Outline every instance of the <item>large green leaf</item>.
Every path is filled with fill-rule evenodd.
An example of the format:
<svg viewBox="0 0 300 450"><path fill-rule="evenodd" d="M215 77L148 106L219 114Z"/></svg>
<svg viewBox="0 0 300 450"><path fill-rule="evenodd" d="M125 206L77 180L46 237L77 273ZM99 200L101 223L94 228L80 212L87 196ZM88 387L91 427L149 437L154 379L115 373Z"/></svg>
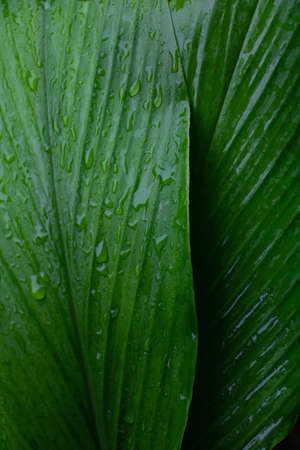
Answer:
<svg viewBox="0 0 300 450"><path fill-rule="evenodd" d="M186 447L228 450L269 449L284 436L294 422L299 411L300 350L299 333L300 320L299 307L299 228L300 86L300 3L296 0L202 1L172 2L172 15L192 105L191 221L193 258L199 316L199 363L195 393L189 428L186 438Z"/></svg>
<svg viewBox="0 0 300 450"><path fill-rule="evenodd" d="M191 396L196 349L195 319L188 235L188 151L189 107L182 71L172 66L176 48L167 2L158 0L82 2L75 0L32 1L0 0L0 7L0 210L0 287L1 291L0 314L0 421L6 449L176 449L180 447Z"/></svg>

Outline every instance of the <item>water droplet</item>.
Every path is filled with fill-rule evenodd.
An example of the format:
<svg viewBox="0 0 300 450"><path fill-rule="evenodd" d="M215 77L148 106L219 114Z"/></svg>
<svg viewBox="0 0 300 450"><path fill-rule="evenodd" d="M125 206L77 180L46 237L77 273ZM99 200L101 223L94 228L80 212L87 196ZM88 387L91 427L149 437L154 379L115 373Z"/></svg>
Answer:
<svg viewBox="0 0 300 450"><path fill-rule="evenodd" d="M158 304L158 308L163 312L167 310L166 306L163 302L159 302Z"/></svg>
<svg viewBox="0 0 300 450"><path fill-rule="evenodd" d="M71 129L71 133L74 143L77 139L77 133L76 126L74 125L72 125Z"/></svg>
<svg viewBox="0 0 300 450"><path fill-rule="evenodd" d="M135 117L135 111L134 111L132 112L128 115L128 117L126 126L126 130L128 131L131 131L133 129L133 125Z"/></svg>
<svg viewBox="0 0 300 450"><path fill-rule="evenodd" d="M81 232L86 226L86 215L84 214L77 214L76 219L76 224L78 227Z"/></svg>
<svg viewBox="0 0 300 450"><path fill-rule="evenodd" d="M121 251L120 254L121 258L125 259L130 253L131 249L129 248L126 249Z"/></svg>
<svg viewBox="0 0 300 450"><path fill-rule="evenodd" d="M45 10L50 9L51 5L50 6L50 1L48 0L43 0L45 1L41 1L41 3L43 6Z"/></svg>
<svg viewBox="0 0 300 450"><path fill-rule="evenodd" d="M96 259L98 263L103 263L107 262L108 258L108 252L107 247L104 241L100 241L96 247L95 250L96 255Z"/></svg>
<svg viewBox="0 0 300 450"><path fill-rule="evenodd" d="M132 220L128 222L128 227L134 230L136 229L138 224L138 220Z"/></svg>
<svg viewBox="0 0 300 450"><path fill-rule="evenodd" d="M112 308L110 311L110 316L112 319L116 319L118 317L119 313L119 309L116 307L117 308Z"/></svg>
<svg viewBox="0 0 300 450"><path fill-rule="evenodd" d="M150 100L146 100L143 104L143 108L147 111L149 111L151 106L151 102Z"/></svg>
<svg viewBox="0 0 300 450"><path fill-rule="evenodd" d="M129 94L131 97L136 96L139 92L141 87L141 83L139 77L131 86L129 89Z"/></svg>
<svg viewBox="0 0 300 450"><path fill-rule="evenodd" d="M108 168L108 160L106 159L102 161L101 164L103 172L106 173Z"/></svg>
<svg viewBox="0 0 300 450"><path fill-rule="evenodd" d="M96 267L96 271L102 275L107 275L108 272L107 265L108 264L105 263L101 264L102 265Z"/></svg>
<svg viewBox="0 0 300 450"><path fill-rule="evenodd" d="M152 170L153 175L160 180L160 187L162 190L164 186L168 186L169 185L175 181L175 172L168 167L158 166L154 166Z"/></svg>
<svg viewBox="0 0 300 450"><path fill-rule="evenodd" d="M113 213L111 210L106 210L104 213L105 216L110 219L112 217Z"/></svg>
<svg viewBox="0 0 300 450"><path fill-rule="evenodd" d="M60 166L63 170L65 166L66 152L66 145L65 143L62 147L61 154L61 159Z"/></svg>
<svg viewBox="0 0 300 450"><path fill-rule="evenodd" d="M151 67L147 66L145 70L146 72L146 80L149 82L151 82L153 78L153 69Z"/></svg>
<svg viewBox="0 0 300 450"><path fill-rule="evenodd" d="M151 353L152 349L151 345L150 338L147 338L144 345L144 354L148 354Z"/></svg>
<svg viewBox="0 0 300 450"><path fill-rule="evenodd" d="M150 149L145 152L145 163L148 164L150 163L153 157L155 151L155 147L153 144Z"/></svg>
<svg viewBox="0 0 300 450"><path fill-rule="evenodd" d="M69 123L70 119L70 114L67 114L63 116L63 123L65 127L67 127Z"/></svg>
<svg viewBox="0 0 300 450"><path fill-rule="evenodd" d="M73 164L73 159L71 159L68 163L66 170L68 173L71 173Z"/></svg>
<svg viewBox="0 0 300 450"><path fill-rule="evenodd" d="M148 34L150 39L153 40L154 40L154 39L156 35L156 31L153 30L153 31L150 32L150 30Z"/></svg>
<svg viewBox="0 0 300 450"><path fill-rule="evenodd" d="M13 162L15 159L15 154L13 153L9 153L11 152L4 151L4 153L3 153L5 161L9 164Z"/></svg>
<svg viewBox="0 0 300 450"><path fill-rule="evenodd" d="M168 238L167 234L163 234L155 239L155 248L159 256L161 255L162 250L165 246L167 242Z"/></svg>
<svg viewBox="0 0 300 450"><path fill-rule="evenodd" d="M104 68L98 68L97 73L99 76L100 77L101 77L105 76L105 72Z"/></svg>
<svg viewBox="0 0 300 450"><path fill-rule="evenodd" d="M126 94L126 86L124 85L122 85L119 92L120 101L123 102L125 100Z"/></svg>
<svg viewBox="0 0 300 450"><path fill-rule="evenodd" d="M171 71L172 73L176 73L178 70L178 60L179 58L178 49L176 49L174 55L170 52L170 55L172 60Z"/></svg>
<svg viewBox="0 0 300 450"><path fill-rule="evenodd" d="M113 206L113 201L108 197L107 196L104 202L105 206L109 208L112 208Z"/></svg>
<svg viewBox="0 0 300 450"><path fill-rule="evenodd" d="M138 263L135 268L135 272L137 277L139 277L139 276L141 272L141 267Z"/></svg>
<svg viewBox="0 0 300 450"><path fill-rule="evenodd" d="M155 94L153 103L155 107L155 108L159 108L162 102L162 88L160 84L158 83L156 86L155 90Z"/></svg>
<svg viewBox="0 0 300 450"><path fill-rule="evenodd" d="M31 294L33 298L38 300L42 300L45 298L46 294L46 288L41 281L41 279L40 275L32 275L30 279L30 288Z"/></svg>
<svg viewBox="0 0 300 450"><path fill-rule="evenodd" d="M29 86L32 91L36 91L38 88L39 78L35 76L29 71L28 70L26 77L27 82Z"/></svg>
<svg viewBox="0 0 300 450"><path fill-rule="evenodd" d="M35 229L36 233L33 239L33 242L38 245L43 243L47 240L47 236L48 236L46 231L43 231L43 229L41 225L39 224L35 226Z"/></svg>
<svg viewBox="0 0 300 450"><path fill-rule="evenodd" d="M131 413L127 413L124 418L124 421L128 424L133 424L135 422L134 415Z"/></svg>
<svg viewBox="0 0 300 450"><path fill-rule="evenodd" d="M119 184L119 180L114 180L113 182L112 189L112 193L116 193L117 191L117 189Z"/></svg>
<svg viewBox="0 0 300 450"><path fill-rule="evenodd" d="M123 213L124 212L122 207L120 206L116 209L115 210L115 214L118 215L122 215Z"/></svg>
<svg viewBox="0 0 300 450"><path fill-rule="evenodd" d="M87 169L90 169L92 167L94 159L94 150L91 146L86 152L85 155L85 165Z"/></svg>

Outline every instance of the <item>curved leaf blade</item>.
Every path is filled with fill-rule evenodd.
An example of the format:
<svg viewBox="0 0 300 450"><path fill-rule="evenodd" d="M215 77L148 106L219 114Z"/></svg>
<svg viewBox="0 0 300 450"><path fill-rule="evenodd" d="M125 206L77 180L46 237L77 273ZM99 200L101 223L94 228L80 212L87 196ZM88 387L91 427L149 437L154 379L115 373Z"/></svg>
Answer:
<svg viewBox="0 0 300 450"><path fill-rule="evenodd" d="M196 448L249 449L269 449L282 439L295 421L299 408L299 216L299 182L300 130L299 88L300 10L298 0L272 2L184 2L171 10L193 107L192 130L191 218L193 261L198 292L199 338L199 366L189 432L186 443L189 449L191 440Z"/></svg>
<svg viewBox="0 0 300 450"><path fill-rule="evenodd" d="M167 5L163 2L82 2L68 0L39 3L0 2L0 33L4 43L0 50L1 178L0 252L1 274L1 373L0 406L8 448L112 448L179 448L186 420L191 395L196 348L195 320L188 236L188 216L187 212L189 107L181 71L169 74L175 46Z"/></svg>

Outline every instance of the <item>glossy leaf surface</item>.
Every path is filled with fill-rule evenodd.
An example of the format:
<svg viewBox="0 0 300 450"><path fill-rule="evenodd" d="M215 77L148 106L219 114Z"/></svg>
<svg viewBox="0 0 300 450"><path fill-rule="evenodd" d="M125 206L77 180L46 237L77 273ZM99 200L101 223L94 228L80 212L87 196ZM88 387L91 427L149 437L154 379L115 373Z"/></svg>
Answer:
<svg viewBox="0 0 300 450"><path fill-rule="evenodd" d="M189 107L182 71L171 69L176 46L167 4L163 1L82 2L75 0L31 2L0 0L0 7L0 275L1 302L0 307L0 420L5 449L175 449L180 447L191 397L196 351L196 331L188 235L188 149Z"/></svg>
<svg viewBox="0 0 300 450"><path fill-rule="evenodd" d="M284 437L295 421L299 408L300 367L299 334L300 321L299 298L299 249L300 227L299 223L300 97L299 81L300 69L300 5L298 1L200 1L172 2L172 15L192 105L191 192L191 235L199 320L199 361L194 401L184 447L230 450L270 449Z"/></svg>

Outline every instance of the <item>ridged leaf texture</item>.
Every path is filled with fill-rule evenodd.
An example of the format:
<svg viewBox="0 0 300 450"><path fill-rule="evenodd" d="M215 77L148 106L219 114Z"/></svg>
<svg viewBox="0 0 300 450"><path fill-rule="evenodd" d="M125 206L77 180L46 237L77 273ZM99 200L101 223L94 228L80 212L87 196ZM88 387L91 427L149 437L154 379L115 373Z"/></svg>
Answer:
<svg viewBox="0 0 300 450"><path fill-rule="evenodd" d="M300 4L298 0L278 1L193 1L172 3L173 21L188 88L192 110L191 147L191 236L199 326L199 356L194 397L186 440L186 448L204 449L259 450L270 449L285 436L295 422L300 405L300 287L299 282L300 270L299 251L300 233L299 212L300 186L299 182L300 160Z"/></svg>
<svg viewBox="0 0 300 450"><path fill-rule="evenodd" d="M0 0L0 450L62 449L141 450L179 449L269 450L288 433L299 411L300 365L299 251L300 69L300 0L89 0ZM189 420L186 428L195 372L196 378ZM194 291L198 316L198 343Z"/></svg>
<svg viewBox="0 0 300 450"><path fill-rule="evenodd" d="M0 258L1 270L0 393L1 423L8 449L174 449L180 446L191 396L197 345L192 278L188 236L188 150L189 106L182 71L169 74L176 45L167 4L163 1L89 2L72 1L30 2L1 0L0 13L1 48L0 53L0 127L1 133L0 172Z"/></svg>

